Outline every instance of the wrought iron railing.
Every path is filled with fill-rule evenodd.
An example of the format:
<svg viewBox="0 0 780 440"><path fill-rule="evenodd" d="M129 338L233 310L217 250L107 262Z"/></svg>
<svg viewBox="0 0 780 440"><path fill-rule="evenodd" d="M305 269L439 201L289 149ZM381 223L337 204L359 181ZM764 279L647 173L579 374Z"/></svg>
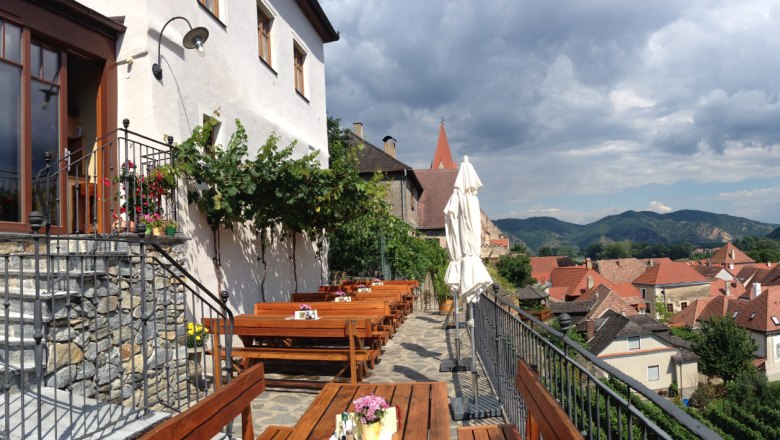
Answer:
<svg viewBox="0 0 780 440"><path fill-rule="evenodd" d="M34 233L7 235L0 260L0 315L5 319L0 326L0 439L64 439L97 438L106 433L131 436L170 414L185 410L231 377L231 364L214 365L205 358L216 350L225 350L224 359L231 359L233 317L224 294L218 298L185 269L186 245L182 238L147 238L141 215L155 213L177 218L175 183L164 191L152 191L145 184L171 162L172 137L167 145L128 130L129 121L124 120L124 127L86 147L68 152L54 161L49 154L46 167L37 174L34 187L34 211L28 219ZM206 335L198 323L208 317L227 326L215 335ZM149 191L146 197L135 196Z"/></svg>
<svg viewBox="0 0 780 440"><path fill-rule="evenodd" d="M169 136L164 143L127 129L131 121L124 119L122 127L96 140L91 144L72 150L65 150L61 157L54 151L45 153L44 160L46 166L37 172L34 182L34 209L42 213L47 231L72 234L94 234L114 232L134 232L134 224L145 214L159 214L177 221L176 185L165 189L163 196L158 189L169 184L174 178L171 174L173 162L173 138Z"/></svg>
<svg viewBox="0 0 780 440"><path fill-rule="evenodd" d="M680 408L615 368L607 364L559 332L500 297L488 293L482 295L475 309L474 323L475 341L479 358L509 420L516 425L521 433L525 433L526 407L516 387L517 360L522 359L537 370L540 380L586 439L619 438L654 438L667 439L678 438L680 429L692 438L717 439L721 437ZM655 420L636 407L635 400L639 395L645 404L654 406L665 420Z"/></svg>

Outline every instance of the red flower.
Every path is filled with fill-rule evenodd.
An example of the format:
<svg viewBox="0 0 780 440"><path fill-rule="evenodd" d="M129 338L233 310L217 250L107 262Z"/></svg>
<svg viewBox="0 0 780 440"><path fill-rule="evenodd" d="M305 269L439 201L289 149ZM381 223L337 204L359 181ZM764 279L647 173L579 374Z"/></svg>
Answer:
<svg viewBox="0 0 780 440"><path fill-rule="evenodd" d="M121 207L120 209L120 213L126 213L127 209L126 211L126 207Z"/></svg>
<svg viewBox="0 0 780 440"><path fill-rule="evenodd" d="M106 177L104 177L104 184L105 186L109 186L111 185L111 181Z"/></svg>

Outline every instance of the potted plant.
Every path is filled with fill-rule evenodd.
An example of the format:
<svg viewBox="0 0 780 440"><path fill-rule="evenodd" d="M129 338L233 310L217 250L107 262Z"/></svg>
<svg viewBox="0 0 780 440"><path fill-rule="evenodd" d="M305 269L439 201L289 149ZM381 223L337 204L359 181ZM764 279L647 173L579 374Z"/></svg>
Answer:
<svg viewBox="0 0 780 440"><path fill-rule="evenodd" d="M203 347L209 336L209 332L207 328L202 325L198 323L189 322L187 325L187 348L196 348Z"/></svg>
<svg viewBox="0 0 780 440"><path fill-rule="evenodd" d="M357 424L361 434L360 437L363 440L378 440L380 437L382 419L386 414L389 407L385 399L374 394L370 394L357 398L353 402Z"/></svg>
<svg viewBox="0 0 780 440"><path fill-rule="evenodd" d="M141 215L141 220L146 226L146 235L161 235L162 229L164 224L164 220L162 216L158 211L153 213L145 214Z"/></svg>
<svg viewBox="0 0 780 440"><path fill-rule="evenodd" d="M453 298L449 291L446 289L443 291L436 291L436 297L438 301L439 305L439 312L442 314L447 314L452 310L453 306Z"/></svg>
<svg viewBox="0 0 780 440"><path fill-rule="evenodd" d="M165 217L162 221L162 226L161 226L164 231L166 236L172 237L175 236L179 223L173 220Z"/></svg>

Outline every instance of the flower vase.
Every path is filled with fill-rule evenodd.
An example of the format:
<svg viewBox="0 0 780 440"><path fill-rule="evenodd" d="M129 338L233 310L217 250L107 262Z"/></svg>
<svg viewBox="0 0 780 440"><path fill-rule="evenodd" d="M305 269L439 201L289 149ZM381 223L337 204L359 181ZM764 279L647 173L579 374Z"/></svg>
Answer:
<svg viewBox="0 0 780 440"><path fill-rule="evenodd" d="M379 440L381 432L382 424L380 419L379 421L372 423L366 424L358 423L360 440Z"/></svg>
<svg viewBox="0 0 780 440"><path fill-rule="evenodd" d="M159 236L163 235L163 229L159 227L154 227L152 231L153 231L153 235Z"/></svg>
<svg viewBox="0 0 780 440"><path fill-rule="evenodd" d="M176 233L176 228L174 227L167 227L165 230L165 235L170 237L174 237Z"/></svg>
<svg viewBox="0 0 780 440"><path fill-rule="evenodd" d="M153 228L149 226L147 226L145 231L145 235L149 236L153 235Z"/></svg>

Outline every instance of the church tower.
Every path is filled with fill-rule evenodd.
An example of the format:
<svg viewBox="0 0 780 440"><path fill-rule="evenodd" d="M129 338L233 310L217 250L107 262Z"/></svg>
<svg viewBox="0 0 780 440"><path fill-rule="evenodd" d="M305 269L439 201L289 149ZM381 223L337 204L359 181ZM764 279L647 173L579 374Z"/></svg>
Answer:
<svg viewBox="0 0 780 440"><path fill-rule="evenodd" d="M433 161L431 165L431 170L438 170L442 169L457 170L458 168L456 164L453 160L445 130L444 123L444 118L442 118L437 145Z"/></svg>

